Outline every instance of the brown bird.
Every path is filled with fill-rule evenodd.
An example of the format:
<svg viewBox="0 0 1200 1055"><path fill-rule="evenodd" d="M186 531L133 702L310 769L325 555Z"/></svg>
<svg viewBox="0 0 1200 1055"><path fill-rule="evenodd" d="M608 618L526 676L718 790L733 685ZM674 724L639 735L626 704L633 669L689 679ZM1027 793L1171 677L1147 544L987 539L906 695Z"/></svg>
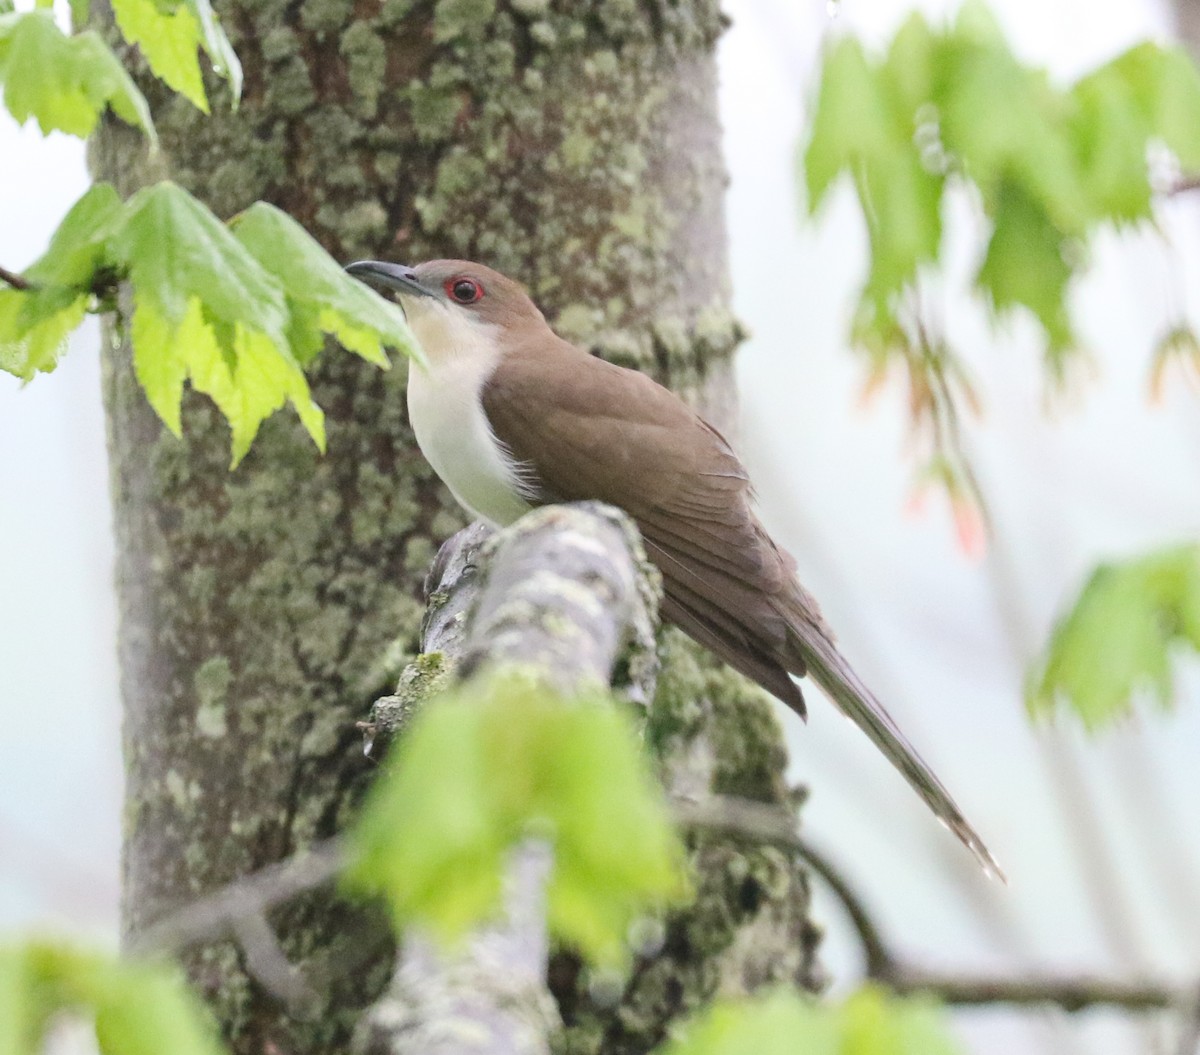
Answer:
<svg viewBox="0 0 1200 1055"><path fill-rule="evenodd" d="M480 263L437 259L412 267L376 261L353 262L347 271L396 295L429 364L409 371L408 400L411 424L423 453L459 502L475 516L502 526L513 522L536 505L598 499L623 509L635 520L664 583L663 617L805 717L805 702L792 676L810 675L867 735L989 872L999 874L997 863L935 775L842 656L813 599L796 580L794 559L771 540L754 513L752 488L745 469L725 439L672 392L641 373L599 360L557 336L520 285Z"/></svg>

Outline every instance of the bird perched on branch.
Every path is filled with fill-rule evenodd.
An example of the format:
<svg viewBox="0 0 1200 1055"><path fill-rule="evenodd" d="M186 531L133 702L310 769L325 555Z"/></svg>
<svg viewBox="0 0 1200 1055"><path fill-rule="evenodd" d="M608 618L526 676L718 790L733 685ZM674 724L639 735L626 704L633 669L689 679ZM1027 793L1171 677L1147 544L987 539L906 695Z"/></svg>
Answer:
<svg viewBox="0 0 1200 1055"><path fill-rule="evenodd" d="M999 874L997 863L935 775L842 656L813 599L796 580L794 560L770 538L753 511L751 485L745 469L725 439L672 392L641 373L599 360L557 336L519 284L478 263L437 259L414 267L365 260L348 265L349 273L395 294L428 361L427 369L413 368L407 385L410 420L422 452L459 502L475 516L507 526L535 506L577 500L600 500L621 508L635 520L664 583L663 617L805 717L804 697L792 677L810 674L838 706L867 734L933 810L990 872Z"/></svg>

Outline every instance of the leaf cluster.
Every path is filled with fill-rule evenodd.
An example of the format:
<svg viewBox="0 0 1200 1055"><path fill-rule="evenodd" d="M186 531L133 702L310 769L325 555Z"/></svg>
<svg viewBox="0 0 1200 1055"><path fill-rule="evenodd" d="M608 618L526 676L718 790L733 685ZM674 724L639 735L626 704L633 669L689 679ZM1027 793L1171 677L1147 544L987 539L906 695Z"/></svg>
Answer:
<svg viewBox="0 0 1200 1055"><path fill-rule="evenodd" d="M1095 729L1129 713L1138 693L1149 693L1165 706L1172 700L1172 653L1181 646L1200 651L1200 544L1191 544L1155 552L1127 562L1100 566L1091 576L1075 606L1054 631L1046 654L1032 675L1027 692L1027 707L1035 717L1052 713L1059 704L1068 704L1088 728Z"/></svg>
<svg viewBox="0 0 1200 1055"><path fill-rule="evenodd" d="M873 57L852 36L836 39L824 56L813 124L801 161L809 211L816 213L841 175L852 177L870 238L870 267L857 312L854 336L867 348L882 355L907 343L905 305L912 300L920 268L938 263L942 245L942 205L947 186L970 185L991 225L991 234L974 282L996 316L1018 306L1031 312L1044 331L1049 362L1055 367L1077 342L1065 302L1070 282L1085 264L1087 244L1101 225L1139 223L1152 219L1150 148L1164 145L1185 169L1200 167L1200 73L1182 50L1143 42L1064 89L1054 85L1044 71L1021 64L983 4L968 0L953 23L935 29L920 13L909 16L883 55Z"/></svg>
<svg viewBox="0 0 1200 1055"><path fill-rule="evenodd" d="M10 0L0 0L0 81L5 105L19 125L35 118L43 134L60 131L83 138L90 134L106 108L147 134L155 148L158 141L146 99L105 41L93 30L68 35L59 28L48 5L40 4L35 11L17 13ZM202 50L215 74L228 81L234 106L240 95L242 79L241 65L208 0L112 0L113 15L126 41L139 47L153 73L207 114L209 107L198 56ZM88 19L88 0L72 0L72 16L79 25Z"/></svg>
<svg viewBox="0 0 1200 1055"><path fill-rule="evenodd" d="M543 838L553 846L553 870L546 889L549 931L599 961L618 962L624 957L627 928L641 912L679 900L687 892L682 853L659 789L630 722L606 693L587 693L568 699L531 677L512 671L476 681L428 705L398 745L385 773L376 783L352 837L357 856L349 875L354 888L384 894L400 925L417 920L450 941L497 910L505 866L513 847L523 838Z"/></svg>
<svg viewBox="0 0 1200 1055"><path fill-rule="evenodd" d="M50 10L40 9L32 11L0 13L0 81L3 85L5 105L19 125L34 117L44 135L56 130L84 138L91 133L103 111L110 107L117 116L155 137L147 102L115 55L95 32L87 31L69 37L59 29Z"/></svg>
<svg viewBox="0 0 1200 1055"><path fill-rule="evenodd" d="M786 991L751 1000L720 1002L681 1030L680 1035L662 1049L660 1055L828 1055L956 1055L962 1050L947 1030L936 1002L919 998L898 999L873 986L865 986L840 1004L816 1003Z"/></svg>
<svg viewBox="0 0 1200 1055"><path fill-rule="evenodd" d="M124 962L51 941L31 941L18 945L0 946L0 1055L37 1055L42 1051L47 1032L54 1019L64 1011L93 1017L97 1046L104 1055L222 1055L224 1050L208 1013L175 972L153 965Z"/></svg>
<svg viewBox="0 0 1200 1055"><path fill-rule="evenodd" d="M45 254L26 271L30 290L0 289L0 368L25 379L54 368L64 339L89 310L102 306L120 280L128 280L133 307L131 330L135 371L151 405L176 436L181 433L181 400L185 381L211 397L231 425L234 465L245 455L262 421L288 401L320 449L325 443L323 415L312 399L304 372L330 335L367 360L386 368L384 345L417 354L400 309L348 275L295 221L273 206L258 202L225 226L196 198L171 182L161 182L122 202L109 184L94 185L65 216Z"/></svg>

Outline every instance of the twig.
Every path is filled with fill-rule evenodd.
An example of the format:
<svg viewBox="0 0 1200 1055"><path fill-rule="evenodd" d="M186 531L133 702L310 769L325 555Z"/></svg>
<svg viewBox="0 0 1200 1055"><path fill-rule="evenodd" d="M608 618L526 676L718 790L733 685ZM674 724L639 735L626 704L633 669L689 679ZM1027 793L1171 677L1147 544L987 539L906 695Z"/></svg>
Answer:
<svg viewBox="0 0 1200 1055"><path fill-rule="evenodd" d="M239 917L232 924L233 932L243 951L247 970L263 987L298 1016L306 1016L317 1004L319 997L307 983L300 972L287 958L279 943L277 936L262 913L253 913Z"/></svg>
<svg viewBox="0 0 1200 1055"><path fill-rule="evenodd" d="M334 838L317 843L301 854L251 873L161 919L133 937L127 950L132 955L147 955L155 953L176 953L193 946L227 936L235 931L238 923L256 916L260 917L272 908L308 891L325 885L335 878L344 865L344 849L341 839Z"/></svg>
<svg viewBox="0 0 1200 1055"><path fill-rule="evenodd" d="M760 802L714 795L702 801L676 801L671 805L676 822L684 827L720 830L779 845L797 852L830 889L846 911L864 949L867 977L901 994L926 992L949 1004L961 1006L1009 1005L1013 1006L1054 1005L1070 1013L1098 1005L1115 1006L1133 1012L1186 1009L1192 1015L1179 1052L1191 1054L1200 1025L1200 1002L1193 991L1155 980L1119 980L1086 975L1066 976L1032 974L1021 977L935 972L902 961L890 951L887 940L861 896L826 855L814 848L798 833L794 815ZM331 881L345 864L342 841L330 838L300 856L267 867L234 882L154 924L135 939L129 951L137 956L157 952L171 953L233 934L242 943L249 965L260 981L288 1003L303 1005L312 995L284 958L262 916L269 909Z"/></svg>
<svg viewBox="0 0 1200 1055"><path fill-rule="evenodd" d="M1169 185L1166 189L1167 195L1174 195L1200 189L1200 174L1186 174L1181 176Z"/></svg>
<svg viewBox="0 0 1200 1055"><path fill-rule="evenodd" d="M865 976L901 994L925 992L950 1005L975 1006L1002 1004L1017 1006L1054 1005L1070 1013L1098 1005L1117 1006L1131 1012L1192 1009L1198 1005L1192 992L1160 981L1108 979L1094 976L1059 976L1036 974L1017 977L934 972L903 961L891 952L882 931L859 894L828 857L810 845L797 831L796 819L790 813L752 801L716 796L702 802L673 803L676 820L683 825L730 831L769 841L796 851L825 882L846 911L862 945L866 962Z"/></svg>
<svg viewBox="0 0 1200 1055"><path fill-rule="evenodd" d="M795 851L822 878L846 911L862 945L868 978L882 978L893 970L895 965L879 930L862 900L831 862L799 835L796 818L786 811L751 800L721 796L712 796L702 801L675 801L672 805L675 821L683 827L700 827L737 833L784 846Z"/></svg>
<svg viewBox="0 0 1200 1055"><path fill-rule="evenodd" d="M11 287L20 291L27 291L32 288L31 284L23 277L0 266L0 280Z"/></svg>
<svg viewBox="0 0 1200 1055"><path fill-rule="evenodd" d="M1155 980L1128 981L1085 975L1068 977L1033 974L1020 978L981 975L972 977L927 971L904 964L892 978L878 979L899 994L930 993L946 1004L962 1006L984 1006L998 1004L1015 1006L1054 1005L1068 1012L1076 1012L1099 1005L1116 1006L1132 1012L1179 1010L1187 1005L1190 996L1183 990Z"/></svg>

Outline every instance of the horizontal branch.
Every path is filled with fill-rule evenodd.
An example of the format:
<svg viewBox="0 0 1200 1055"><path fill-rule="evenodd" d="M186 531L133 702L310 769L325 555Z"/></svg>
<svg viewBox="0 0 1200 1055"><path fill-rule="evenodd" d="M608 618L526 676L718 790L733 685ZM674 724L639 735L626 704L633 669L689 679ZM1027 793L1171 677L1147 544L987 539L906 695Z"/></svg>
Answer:
<svg viewBox="0 0 1200 1055"><path fill-rule="evenodd" d="M1015 1006L1054 1005L1072 1013L1097 1006L1118 1007L1131 1012L1194 1011L1200 1001L1200 986L1195 991L1157 979L1126 980L1087 975L972 975L961 972L936 972L903 962L893 955L865 903L831 862L800 836L793 815L773 807L746 799L718 796L699 802L676 800L671 809L680 827L717 830L783 846L798 853L826 883L848 913L868 960L866 976L900 994L927 993L952 1006ZM150 926L137 937L129 951L134 954L177 953L190 947L245 932L245 920L254 927L268 910L333 880L345 864L342 841L333 838L316 844L303 854L265 868L240 879Z"/></svg>
<svg viewBox="0 0 1200 1055"><path fill-rule="evenodd" d="M190 904L143 929L130 940L127 950L131 955L171 954L234 934L240 922L263 915L271 909L307 892L333 882L345 865L342 839L332 838L312 845L302 853L249 874Z"/></svg>
<svg viewBox="0 0 1200 1055"><path fill-rule="evenodd" d="M744 799L716 796L701 802L675 802L674 811L677 822L686 827L700 827L738 833L786 847L796 852L828 886L845 910L863 948L866 976L900 994L928 993L944 1003L957 1006L1009 1005L1014 1006L1053 1005L1071 1013L1099 1005L1118 1007L1134 1013L1164 1010L1191 1011L1197 1007L1200 991L1152 979L1124 980L1088 975L972 975L962 972L935 972L903 961L891 951L865 901L833 863L799 834L795 817L774 807Z"/></svg>
<svg viewBox="0 0 1200 1055"><path fill-rule="evenodd" d="M1162 1010L1189 1010L1196 1002L1196 996L1183 989L1156 980L1128 981L1088 975L1068 976L1033 974L1021 977L949 974L930 971L907 965L894 969L892 976L877 980L901 994L929 993L948 1005L967 1006L1009 1005L1014 1006L1054 1005L1068 1012L1075 1012L1101 1005L1119 1007L1132 1012L1145 1012Z"/></svg>

